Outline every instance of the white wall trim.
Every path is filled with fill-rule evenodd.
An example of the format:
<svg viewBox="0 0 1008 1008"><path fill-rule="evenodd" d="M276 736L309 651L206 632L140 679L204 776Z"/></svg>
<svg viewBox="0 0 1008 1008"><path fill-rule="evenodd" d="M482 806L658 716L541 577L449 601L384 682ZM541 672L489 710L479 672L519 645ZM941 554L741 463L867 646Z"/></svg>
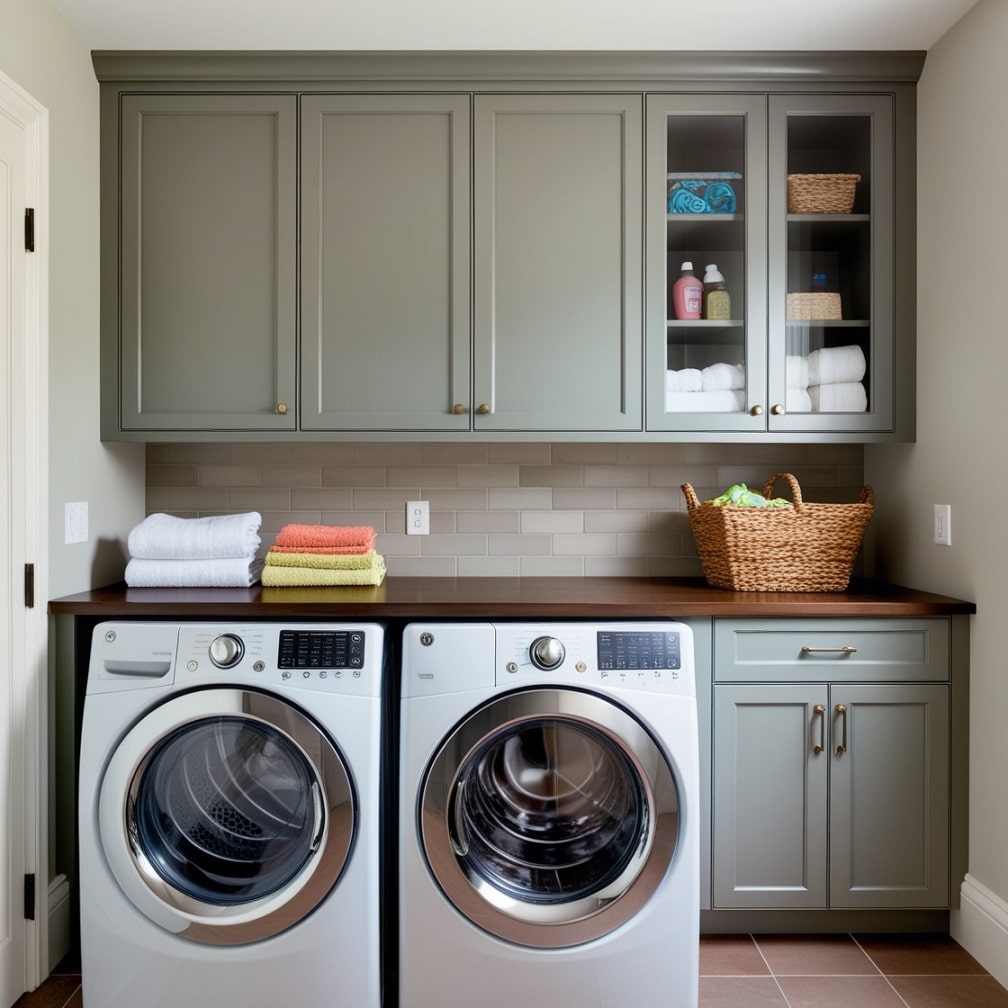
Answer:
<svg viewBox="0 0 1008 1008"><path fill-rule="evenodd" d="M47 974L53 971L70 948L71 943L72 913L71 886L65 874L59 874L50 881L48 892L48 913L47 917L48 951L49 962L43 964Z"/></svg>
<svg viewBox="0 0 1008 1008"><path fill-rule="evenodd" d="M961 907L951 912L950 931L952 937L988 970L1001 985L1008 987L1008 904L971 875L967 873L961 887Z"/></svg>

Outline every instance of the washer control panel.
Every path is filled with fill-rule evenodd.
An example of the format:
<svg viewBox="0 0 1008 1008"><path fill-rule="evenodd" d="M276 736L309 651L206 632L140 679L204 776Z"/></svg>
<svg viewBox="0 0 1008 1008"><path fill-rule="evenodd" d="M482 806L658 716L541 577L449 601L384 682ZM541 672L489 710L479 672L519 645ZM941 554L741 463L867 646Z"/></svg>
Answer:
<svg viewBox="0 0 1008 1008"><path fill-rule="evenodd" d="M602 670L637 670L660 669L678 670L682 667L681 636L679 632L599 630L597 634L598 667Z"/></svg>
<svg viewBox="0 0 1008 1008"><path fill-rule="evenodd" d="M314 669L359 669L363 667L365 654L365 632L361 630L303 630L285 629L280 632L277 664L280 669L307 670Z"/></svg>

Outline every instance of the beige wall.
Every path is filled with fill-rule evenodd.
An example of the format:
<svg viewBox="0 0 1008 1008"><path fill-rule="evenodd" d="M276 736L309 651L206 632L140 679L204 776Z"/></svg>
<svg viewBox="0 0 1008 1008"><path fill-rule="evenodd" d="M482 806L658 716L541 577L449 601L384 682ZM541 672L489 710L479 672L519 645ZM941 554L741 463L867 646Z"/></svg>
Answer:
<svg viewBox="0 0 1008 1008"><path fill-rule="evenodd" d="M1003 183L1008 147L1003 105L1008 89L1008 5L1002 0L982 0L929 52L918 90L918 436L915 446L866 447L866 478L875 488L879 574L899 582L974 600L978 607L971 631L970 876L985 913L968 900L955 922L957 936L1004 983L1008 983L1008 762L1008 684L1005 625L1008 612L1008 539L1002 519L1008 495L1008 343L1005 325L1005 285L1008 274L1008 187ZM933 544L933 506L936 502L951 504L951 548Z"/></svg>
<svg viewBox="0 0 1008 1008"><path fill-rule="evenodd" d="M98 88L87 47L48 3L37 0L4 0L0 7L0 69L49 110L49 392L50 412L49 595L57 596L107 582L118 563L118 550L107 546L143 514L143 452L135 446L104 446L99 443L98 358L99 289L98 270ZM64 545L63 503L70 501L89 502L90 542Z"/></svg>

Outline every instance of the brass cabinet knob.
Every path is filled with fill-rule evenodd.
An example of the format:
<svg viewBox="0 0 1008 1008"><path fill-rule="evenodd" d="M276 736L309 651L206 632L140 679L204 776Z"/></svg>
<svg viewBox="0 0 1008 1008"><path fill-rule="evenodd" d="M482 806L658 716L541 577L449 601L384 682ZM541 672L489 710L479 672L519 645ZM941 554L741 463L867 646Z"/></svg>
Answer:
<svg viewBox="0 0 1008 1008"><path fill-rule="evenodd" d="M760 404L756 404L751 407L750 412L751 416L759 416L763 414L763 406Z"/></svg>
<svg viewBox="0 0 1008 1008"><path fill-rule="evenodd" d="M481 415L485 415L490 413L490 408L488 404L482 402L477 408L476 412Z"/></svg>
<svg viewBox="0 0 1008 1008"><path fill-rule="evenodd" d="M463 415L466 411L465 406L461 403L455 403L451 412L455 415Z"/></svg>
<svg viewBox="0 0 1008 1008"><path fill-rule="evenodd" d="M777 416L785 414L785 409L784 405L779 403L773 405L770 410L771 414Z"/></svg>
<svg viewBox="0 0 1008 1008"><path fill-rule="evenodd" d="M286 415L288 411L288 407L286 403L277 403L276 410L277 415Z"/></svg>

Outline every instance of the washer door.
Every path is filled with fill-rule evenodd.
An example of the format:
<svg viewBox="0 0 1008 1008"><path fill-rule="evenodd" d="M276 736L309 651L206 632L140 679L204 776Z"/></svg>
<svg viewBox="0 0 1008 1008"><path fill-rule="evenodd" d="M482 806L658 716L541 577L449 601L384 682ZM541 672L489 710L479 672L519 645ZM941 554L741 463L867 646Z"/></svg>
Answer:
<svg viewBox="0 0 1008 1008"><path fill-rule="evenodd" d="M356 809L350 772L324 730L303 712L273 695L251 690L217 688L178 695L146 714L117 745L102 780L99 801L99 831L108 862L122 890L136 907L159 926L194 941L217 945L239 944L264 939L300 922L329 894L342 872L354 844Z"/></svg>
<svg viewBox="0 0 1008 1008"><path fill-rule="evenodd" d="M637 914L663 881L677 846L681 816L677 789L671 768L657 743L635 718L603 696L578 691L538 689L498 697L466 718L442 744L421 784L419 827L427 862L448 900L471 921L498 937L529 947L554 948L579 944L605 935Z"/></svg>

